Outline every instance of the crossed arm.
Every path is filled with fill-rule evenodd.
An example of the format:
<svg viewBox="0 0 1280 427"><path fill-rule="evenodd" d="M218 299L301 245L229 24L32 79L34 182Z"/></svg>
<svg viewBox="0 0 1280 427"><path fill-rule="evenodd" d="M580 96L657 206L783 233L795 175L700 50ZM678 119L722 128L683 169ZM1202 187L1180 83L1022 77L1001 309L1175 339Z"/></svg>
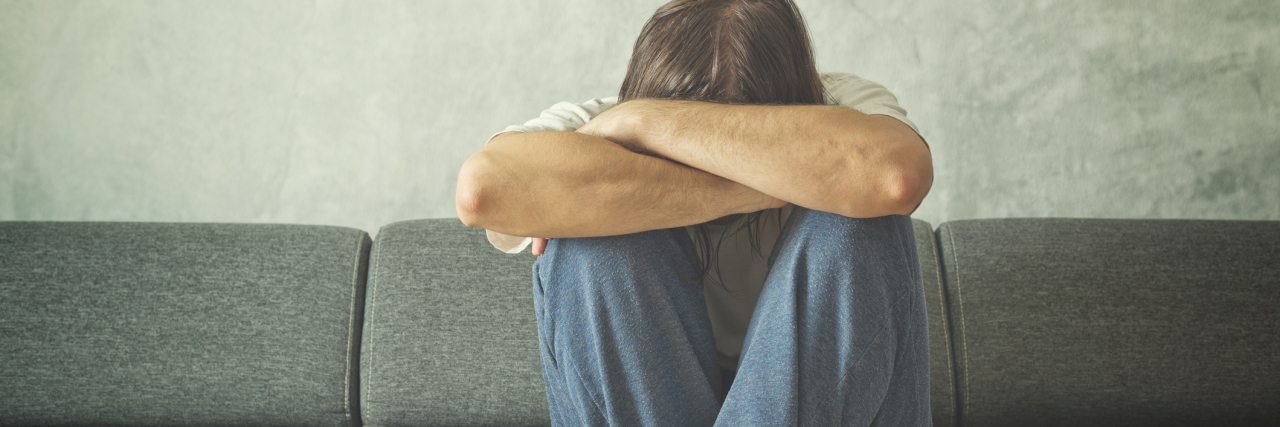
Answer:
<svg viewBox="0 0 1280 427"><path fill-rule="evenodd" d="M622 103L602 113L574 132L502 133L464 163L459 176L456 198L459 217L465 224L515 236L560 237L606 236L697 224L731 214L751 212L792 203L812 209L858 218L911 213L926 195L932 183L932 166L929 148L911 128L892 117L866 114L840 106L760 106L643 99Z"/></svg>

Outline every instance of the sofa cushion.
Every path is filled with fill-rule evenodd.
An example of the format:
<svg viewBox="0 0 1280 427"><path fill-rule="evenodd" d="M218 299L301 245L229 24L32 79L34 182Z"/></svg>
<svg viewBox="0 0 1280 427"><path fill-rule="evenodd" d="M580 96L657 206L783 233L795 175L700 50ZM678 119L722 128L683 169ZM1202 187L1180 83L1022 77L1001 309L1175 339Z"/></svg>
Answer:
<svg viewBox="0 0 1280 427"><path fill-rule="evenodd" d="M359 425L354 398L358 344L364 268L370 243L364 231L320 226L211 224L0 222L0 410L0 423L11 425Z"/></svg>
<svg viewBox="0 0 1280 427"><path fill-rule="evenodd" d="M540 365L532 293L532 264L535 258L527 252L517 255L504 254L488 244L483 230L467 228L455 218L399 222L382 227L376 239L373 255L361 360L363 419L368 426L550 425Z"/></svg>
<svg viewBox="0 0 1280 427"><path fill-rule="evenodd" d="M947 222L940 226L939 237L951 312L960 420L963 426L1198 425L1263 425L1280 421L1280 283L1280 222L1170 220L1034 219L995 219Z"/></svg>

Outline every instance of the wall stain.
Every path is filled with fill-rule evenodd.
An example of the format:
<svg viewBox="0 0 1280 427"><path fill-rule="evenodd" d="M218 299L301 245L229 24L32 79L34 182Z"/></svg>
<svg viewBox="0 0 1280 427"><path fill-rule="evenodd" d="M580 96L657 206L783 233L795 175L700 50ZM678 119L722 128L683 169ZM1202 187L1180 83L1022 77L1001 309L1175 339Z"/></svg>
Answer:
<svg viewBox="0 0 1280 427"><path fill-rule="evenodd" d="M1197 199L1209 201L1216 201L1219 197L1231 195L1239 190L1239 178L1234 170L1228 169L1219 169L1210 175L1207 181L1204 177L1198 177L1195 182L1193 196Z"/></svg>

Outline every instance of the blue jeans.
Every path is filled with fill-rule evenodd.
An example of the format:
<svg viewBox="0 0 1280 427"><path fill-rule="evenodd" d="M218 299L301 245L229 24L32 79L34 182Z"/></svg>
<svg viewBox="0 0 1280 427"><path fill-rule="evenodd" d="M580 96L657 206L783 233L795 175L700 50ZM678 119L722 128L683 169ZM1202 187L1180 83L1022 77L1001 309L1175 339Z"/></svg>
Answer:
<svg viewBox="0 0 1280 427"><path fill-rule="evenodd" d="M738 370L729 387L720 371L693 245L684 228L666 229L612 237L553 239L534 265L534 292L542 365L552 420L555 426L755 426L792 425L815 426L930 426L927 326L921 277L910 218L901 215L858 219L796 207L783 229L769 261L770 270L747 332Z"/></svg>

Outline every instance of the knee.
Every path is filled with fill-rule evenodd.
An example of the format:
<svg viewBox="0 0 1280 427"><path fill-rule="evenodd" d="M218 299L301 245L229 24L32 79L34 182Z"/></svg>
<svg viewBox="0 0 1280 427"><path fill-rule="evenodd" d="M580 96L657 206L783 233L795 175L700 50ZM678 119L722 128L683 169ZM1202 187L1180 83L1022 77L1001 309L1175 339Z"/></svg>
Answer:
<svg viewBox="0 0 1280 427"><path fill-rule="evenodd" d="M919 281L919 263L910 216L894 215L872 218L851 218L819 211L806 210L801 212L778 253L778 260L785 265L803 263L807 266L833 274L858 276L864 284L878 283L897 288L904 284L911 284Z"/></svg>
<svg viewBox="0 0 1280 427"><path fill-rule="evenodd" d="M583 259L596 260L601 259L640 260L684 250L682 243L675 232L677 228L666 230L655 230L623 235L598 237L551 239L545 252L550 258L569 259Z"/></svg>
<svg viewBox="0 0 1280 427"><path fill-rule="evenodd" d="M626 277L641 272L649 272L664 267L683 273L692 274L695 261L691 242L683 229L665 229L615 236L580 238L562 238L549 241L545 253L538 258L538 271L544 278L573 276L582 277ZM599 280L589 280L582 283L597 283Z"/></svg>
<svg viewBox="0 0 1280 427"><path fill-rule="evenodd" d="M910 217L903 215L892 215L870 218L852 218L826 212L798 208L793 215L799 215L791 233L801 239L842 246L853 245L860 247L887 245L891 248L907 245L914 248L914 235Z"/></svg>

